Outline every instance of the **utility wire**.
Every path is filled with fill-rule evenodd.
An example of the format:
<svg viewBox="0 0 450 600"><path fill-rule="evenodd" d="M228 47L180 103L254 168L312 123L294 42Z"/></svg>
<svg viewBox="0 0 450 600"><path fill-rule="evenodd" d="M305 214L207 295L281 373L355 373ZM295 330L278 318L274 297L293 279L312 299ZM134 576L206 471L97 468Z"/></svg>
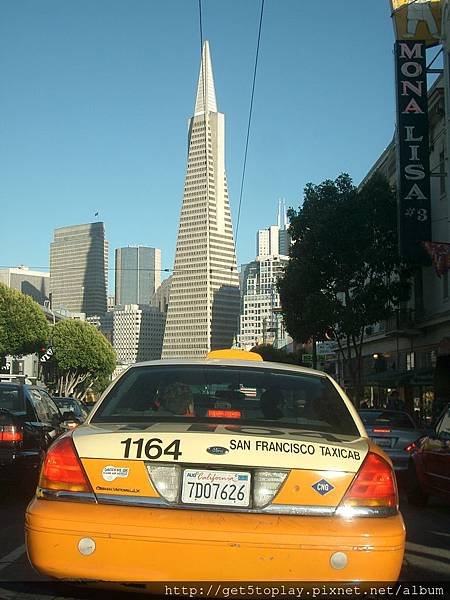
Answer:
<svg viewBox="0 0 450 600"><path fill-rule="evenodd" d="M114 267L109 267L105 270L110 271L141 271L164 272L172 272L174 268L163 268L159 269L149 268L122 268L118 269ZM17 270L26 275L29 271L38 270L43 270L50 271L50 266L28 266L28 264L26 269L21 269L21 268L17 266L4 265L0 265L0 269L12 269ZM78 266L69 266L62 269L65 271L73 269L79 270L82 268ZM33 276L32 274L29 276Z"/></svg>
<svg viewBox="0 0 450 600"><path fill-rule="evenodd" d="M245 177L248 148L252 114L253 108L254 95L258 61L261 35L264 6L264 0L262 0L261 5L258 34L255 62L253 77L251 97L248 122L244 157L239 199L237 223L235 238L235 243L237 244L242 203L243 191Z"/></svg>

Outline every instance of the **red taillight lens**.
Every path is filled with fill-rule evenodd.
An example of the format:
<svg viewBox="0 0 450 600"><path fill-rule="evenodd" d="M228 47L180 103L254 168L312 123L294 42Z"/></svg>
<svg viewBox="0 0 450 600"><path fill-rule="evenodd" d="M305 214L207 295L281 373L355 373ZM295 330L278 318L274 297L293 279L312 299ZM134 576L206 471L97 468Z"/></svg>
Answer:
<svg viewBox="0 0 450 600"><path fill-rule="evenodd" d="M207 413L207 417L220 418L233 418L237 419L241 418L241 411L237 410L208 410Z"/></svg>
<svg viewBox="0 0 450 600"><path fill-rule="evenodd" d="M54 443L47 452L41 471L39 483L40 488L56 490L61 490L81 492L93 492L83 469L77 453L71 436L63 436Z"/></svg>
<svg viewBox="0 0 450 600"><path fill-rule="evenodd" d="M375 433L390 433L391 431L391 429L389 428L374 428L373 431Z"/></svg>
<svg viewBox="0 0 450 600"><path fill-rule="evenodd" d="M23 431L15 426L0 426L0 442L23 442Z"/></svg>
<svg viewBox="0 0 450 600"><path fill-rule="evenodd" d="M353 481L341 504L341 505L353 507L397 507L398 503L398 496L395 476L391 467L383 458L374 453L368 453L356 477Z"/></svg>

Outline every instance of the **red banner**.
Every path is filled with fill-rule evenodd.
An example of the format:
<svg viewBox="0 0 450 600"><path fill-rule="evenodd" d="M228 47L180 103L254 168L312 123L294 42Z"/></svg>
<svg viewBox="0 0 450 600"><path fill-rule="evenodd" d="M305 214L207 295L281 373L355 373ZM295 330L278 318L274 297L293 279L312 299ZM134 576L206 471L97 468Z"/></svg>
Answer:
<svg viewBox="0 0 450 600"><path fill-rule="evenodd" d="M423 241L424 246L431 258L436 271L436 274L440 277L446 273L450 270L450 243L431 242Z"/></svg>

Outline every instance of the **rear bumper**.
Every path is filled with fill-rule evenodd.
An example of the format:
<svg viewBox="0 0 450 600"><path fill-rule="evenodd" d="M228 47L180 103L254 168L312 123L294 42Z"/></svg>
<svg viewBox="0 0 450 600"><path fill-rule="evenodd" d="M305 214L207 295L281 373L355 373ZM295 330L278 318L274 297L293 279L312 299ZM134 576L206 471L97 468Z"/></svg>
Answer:
<svg viewBox="0 0 450 600"><path fill-rule="evenodd" d="M26 515L26 542L30 561L39 572L55 578L121 582L220 581L396 581L403 561L405 531L401 515L384 518L360 518L353 521L335 517L317 517L281 516L99 505L34 499L28 507ZM334 552L344 552L348 558L348 566L339 570L331 568L330 559ZM95 552L84 557L78 549L79 540L88 537L95 541Z"/></svg>

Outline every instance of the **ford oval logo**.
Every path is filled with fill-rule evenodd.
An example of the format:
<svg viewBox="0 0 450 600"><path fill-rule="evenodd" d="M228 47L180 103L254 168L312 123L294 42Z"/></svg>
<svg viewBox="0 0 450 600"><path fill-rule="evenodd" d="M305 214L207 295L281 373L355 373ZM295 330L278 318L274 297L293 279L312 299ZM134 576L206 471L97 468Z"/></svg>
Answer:
<svg viewBox="0 0 450 600"><path fill-rule="evenodd" d="M227 448L219 446L214 446L207 448L207 452L214 455L223 455L227 453L228 453L229 450Z"/></svg>

